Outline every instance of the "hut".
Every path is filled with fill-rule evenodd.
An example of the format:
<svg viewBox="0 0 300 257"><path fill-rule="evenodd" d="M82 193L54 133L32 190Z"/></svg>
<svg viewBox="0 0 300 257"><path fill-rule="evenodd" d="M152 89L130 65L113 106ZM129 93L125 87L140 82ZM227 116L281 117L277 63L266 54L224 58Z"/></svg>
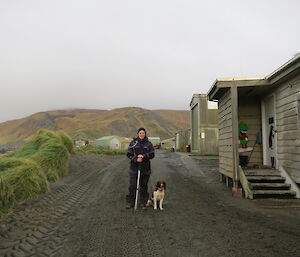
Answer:
<svg viewBox="0 0 300 257"><path fill-rule="evenodd" d="M148 137L148 140L152 143L155 148L160 148L161 144L161 140L160 137Z"/></svg>
<svg viewBox="0 0 300 257"><path fill-rule="evenodd" d="M291 197L300 197L299 187L296 185L300 183L300 84L300 55L297 55L270 74L264 77L231 78L225 79L216 79L208 93L209 100L218 102L219 148L219 171L221 175L221 179L226 181L227 185L232 185L233 194L241 195L241 186L246 197L251 198L269 195Z"/></svg>
<svg viewBox="0 0 300 257"><path fill-rule="evenodd" d="M89 144L89 141L86 139L76 139L73 141L75 146L77 147L81 147Z"/></svg>
<svg viewBox="0 0 300 257"><path fill-rule="evenodd" d="M161 148L167 150L174 150L175 148L175 139L174 137L172 138L166 139L161 141Z"/></svg>
<svg viewBox="0 0 300 257"><path fill-rule="evenodd" d="M208 98L206 94L194 94L190 102L191 116L191 120L192 124L191 129L191 151L199 153L201 155L218 155L218 128L217 113L218 115L217 104L214 102L208 101Z"/></svg>

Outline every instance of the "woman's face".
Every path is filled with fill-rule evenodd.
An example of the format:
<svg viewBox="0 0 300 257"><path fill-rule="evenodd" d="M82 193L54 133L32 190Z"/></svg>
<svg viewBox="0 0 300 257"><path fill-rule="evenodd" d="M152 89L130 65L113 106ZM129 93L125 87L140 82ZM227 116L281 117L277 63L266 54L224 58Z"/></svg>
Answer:
<svg viewBox="0 0 300 257"><path fill-rule="evenodd" d="M138 132L138 136L142 141L145 137L145 131L142 130Z"/></svg>

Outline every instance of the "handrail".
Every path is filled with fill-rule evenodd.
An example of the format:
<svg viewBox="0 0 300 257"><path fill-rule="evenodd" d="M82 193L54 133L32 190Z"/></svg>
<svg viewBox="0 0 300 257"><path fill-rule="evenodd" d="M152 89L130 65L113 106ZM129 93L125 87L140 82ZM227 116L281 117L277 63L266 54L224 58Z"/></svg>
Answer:
<svg viewBox="0 0 300 257"><path fill-rule="evenodd" d="M250 185L250 184L247 179L245 175L243 170L239 164L239 176L240 182L244 191L245 195L245 198L252 199L253 199L253 193L249 185Z"/></svg>

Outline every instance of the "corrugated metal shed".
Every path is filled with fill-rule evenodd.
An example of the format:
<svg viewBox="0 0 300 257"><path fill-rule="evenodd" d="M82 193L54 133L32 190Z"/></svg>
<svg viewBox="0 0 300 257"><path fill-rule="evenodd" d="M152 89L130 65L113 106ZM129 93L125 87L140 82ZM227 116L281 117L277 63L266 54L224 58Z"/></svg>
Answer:
<svg viewBox="0 0 300 257"><path fill-rule="evenodd" d="M202 155L218 155L218 127L217 114L218 112L216 104L212 103L209 105L208 97L204 94L194 94L192 98L190 103L191 115L191 120L192 124L191 129L191 151L196 152Z"/></svg>

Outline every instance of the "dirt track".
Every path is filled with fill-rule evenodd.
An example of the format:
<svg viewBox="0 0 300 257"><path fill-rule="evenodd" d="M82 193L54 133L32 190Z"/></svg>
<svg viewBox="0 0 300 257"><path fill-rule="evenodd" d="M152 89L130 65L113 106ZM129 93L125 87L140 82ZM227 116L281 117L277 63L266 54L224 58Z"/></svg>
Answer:
<svg viewBox="0 0 300 257"><path fill-rule="evenodd" d="M156 158L152 161L154 171L149 184L154 185L155 181L161 178L167 181L167 193L163 211L155 211L150 207L146 210L139 210L135 213L125 209L125 196L127 192L128 180L127 174L128 160L122 156L101 157L97 156L72 156L70 166L70 175L52 185L51 192L28 201L16 207L13 213L0 219L0 256L60 256L64 257L95 256L168 256L172 257L199 256L217 257L250 256L274 257L299 256L300 250L300 204L298 200L248 200L231 197L230 190L218 181L217 166L216 161L212 160L195 161L185 154L170 153L158 151Z"/></svg>

